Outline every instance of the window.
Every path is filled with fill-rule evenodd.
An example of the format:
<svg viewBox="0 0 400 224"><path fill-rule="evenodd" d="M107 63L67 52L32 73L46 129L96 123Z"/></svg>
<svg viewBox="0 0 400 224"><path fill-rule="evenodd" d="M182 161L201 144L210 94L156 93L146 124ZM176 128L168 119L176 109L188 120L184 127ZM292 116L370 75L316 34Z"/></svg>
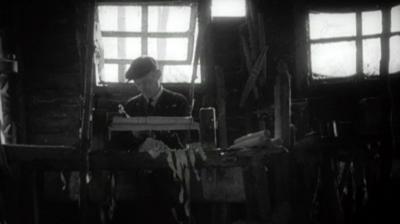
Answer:
<svg viewBox="0 0 400 224"><path fill-rule="evenodd" d="M212 17L244 17L246 14L246 0L212 0L212 7L211 9Z"/></svg>
<svg viewBox="0 0 400 224"><path fill-rule="evenodd" d="M162 82L167 83L173 82L174 83L191 82L192 68L197 31L197 9L195 4L191 3L156 3L146 2L148 3L102 4L98 6L99 27L101 32L101 40L104 53L104 61L102 71L98 75L98 83L122 82L126 82L124 75L133 59L143 55L148 55L154 57L158 62L163 73ZM200 70L198 67L197 71L198 77L200 77ZM199 83L201 78L197 78L196 82Z"/></svg>
<svg viewBox="0 0 400 224"><path fill-rule="evenodd" d="M368 11L359 11L339 13L331 13L309 12L309 33L310 67L313 80L314 79L341 78L359 75L365 78L370 77L378 76L382 71L386 71L391 74L400 72L400 6L396 6L387 11L387 9ZM390 47L385 51L384 43ZM390 27L385 24L391 24ZM383 56L387 53L387 57Z"/></svg>

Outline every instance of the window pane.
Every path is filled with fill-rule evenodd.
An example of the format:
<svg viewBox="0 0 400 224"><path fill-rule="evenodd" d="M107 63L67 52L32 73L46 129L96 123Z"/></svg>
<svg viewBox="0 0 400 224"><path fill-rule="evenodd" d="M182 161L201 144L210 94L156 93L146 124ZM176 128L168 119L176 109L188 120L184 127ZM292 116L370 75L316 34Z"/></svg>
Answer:
<svg viewBox="0 0 400 224"><path fill-rule="evenodd" d="M105 64L104 67L103 77L101 77L101 80L105 82L118 82L118 65L116 64Z"/></svg>
<svg viewBox="0 0 400 224"><path fill-rule="evenodd" d="M382 12L380 11L372 11L368 12L363 12L362 15L362 34L365 35L374 34L378 34L382 33Z"/></svg>
<svg viewBox="0 0 400 224"><path fill-rule="evenodd" d="M139 38L121 38L107 37L103 37L102 40L103 40L104 52L104 57L107 59L133 59L140 56L141 54L141 39Z"/></svg>
<svg viewBox="0 0 400 224"><path fill-rule="evenodd" d="M398 72L400 71L400 36L398 35L390 38L390 56L389 69L389 73L393 73Z"/></svg>
<svg viewBox="0 0 400 224"><path fill-rule="evenodd" d="M245 0L212 0L212 7L211 9L212 13L212 17L242 17L246 16L246 5Z"/></svg>
<svg viewBox="0 0 400 224"><path fill-rule="evenodd" d="M149 28L149 32L184 32L189 30L190 19L191 11L191 6L150 6L148 13Z"/></svg>
<svg viewBox="0 0 400 224"><path fill-rule="evenodd" d="M380 47L381 42L380 38L376 38L372 39L369 39L363 40L363 73L367 75L378 75L380 70L381 50L381 45Z"/></svg>
<svg viewBox="0 0 400 224"><path fill-rule="evenodd" d="M400 30L400 5L393 7L391 11L391 31L394 32L399 32Z"/></svg>
<svg viewBox="0 0 400 224"><path fill-rule="evenodd" d="M313 39L339 37L356 36L356 18L355 13L309 13L310 27L310 38Z"/></svg>
<svg viewBox="0 0 400 224"><path fill-rule="evenodd" d="M188 44L188 38L149 38L148 43L148 54L153 57L157 60L186 60L187 58Z"/></svg>
<svg viewBox="0 0 400 224"><path fill-rule="evenodd" d="M137 32L141 31L141 6L99 6L99 18L101 26L101 31L126 31Z"/></svg>
<svg viewBox="0 0 400 224"><path fill-rule="evenodd" d="M340 42L321 44L312 44L311 49L311 55L312 73L326 77L320 77L320 78L333 77L344 77L352 75L356 73L356 46L354 41L349 41L345 42Z"/></svg>
<svg viewBox="0 0 400 224"><path fill-rule="evenodd" d="M171 83L182 82L189 83L191 82L192 72L192 65L166 65L164 66L163 67L163 73L162 82L165 83ZM200 65L198 65L197 72L197 78L194 83L201 83Z"/></svg>

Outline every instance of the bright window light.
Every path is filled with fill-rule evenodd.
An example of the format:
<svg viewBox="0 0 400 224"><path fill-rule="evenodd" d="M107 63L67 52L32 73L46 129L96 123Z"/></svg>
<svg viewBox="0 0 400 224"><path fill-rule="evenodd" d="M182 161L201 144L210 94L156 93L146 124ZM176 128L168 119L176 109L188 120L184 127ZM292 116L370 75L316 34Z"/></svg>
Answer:
<svg viewBox="0 0 400 224"><path fill-rule="evenodd" d="M149 32L185 32L189 30L190 22L189 18L191 14L191 8L188 6L177 7L173 6L149 6L149 12L148 16L149 26Z"/></svg>
<svg viewBox="0 0 400 224"><path fill-rule="evenodd" d="M188 48L188 39L186 38L149 38L148 43L148 54L155 58L157 60L170 60L175 61L184 60L187 58Z"/></svg>
<svg viewBox="0 0 400 224"><path fill-rule="evenodd" d="M371 11L369 12L363 12L362 15L362 33L363 35L378 34L382 33L382 12L380 11Z"/></svg>
<svg viewBox="0 0 400 224"><path fill-rule="evenodd" d="M163 72L163 82L191 82L192 68L197 32L197 19L193 15L197 9L194 4L174 5L160 3L160 5L142 3L138 5L127 4L111 5L98 5L98 12L99 24L94 27L100 27L100 32L95 33L101 33L101 48L104 53L104 68L99 70L98 78L99 82L126 82L125 77L125 73L133 59L143 55L147 55L155 58L158 62ZM143 29L142 22L147 18L147 29ZM199 69L198 76L201 77ZM200 77L196 82L200 82Z"/></svg>
<svg viewBox="0 0 400 224"><path fill-rule="evenodd" d="M341 37L356 36L356 14L354 13L309 13L310 35L310 39L317 39L326 38Z"/></svg>
<svg viewBox="0 0 400 224"><path fill-rule="evenodd" d="M103 78L105 82L118 82L118 65L116 64L105 64L104 67L104 74L106 74Z"/></svg>
<svg viewBox="0 0 400 224"><path fill-rule="evenodd" d="M212 0L212 6L211 10L212 14L212 17L242 17L246 16L246 5L245 0Z"/></svg>
<svg viewBox="0 0 400 224"><path fill-rule="evenodd" d="M383 15L382 10L376 10L372 11L361 11L361 28L356 22L356 12L340 13L309 12L309 34L311 73L314 79L320 79L346 77L358 74L366 77L379 75L381 70L381 64L387 64L387 60L381 63L382 57L382 51L381 42L386 40L383 33ZM390 17L391 31L389 35L390 56L389 63L389 74L400 72L400 35L396 32L400 32L400 5L392 8ZM362 63L362 67L358 68L356 63ZM356 54L357 51L362 51L362 56ZM356 33L357 29L361 29L362 33ZM356 44L358 41L361 45Z"/></svg>
<svg viewBox="0 0 400 224"><path fill-rule="evenodd" d="M141 42L140 38L123 38L107 37L103 37L102 39L104 47L105 57L105 58L114 59L129 59L139 57L141 54Z"/></svg>
<svg viewBox="0 0 400 224"><path fill-rule="evenodd" d="M323 44L313 44L311 47L311 59L312 69L313 73L322 78L325 76L334 77L344 77L354 75L356 72L356 46L354 41L348 41L344 42L339 42Z"/></svg>
<svg viewBox="0 0 400 224"><path fill-rule="evenodd" d="M99 14L99 18L102 31L120 31L141 32L141 20L142 14L141 16L142 11L141 7L137 6L98 6Z"/></svg>
<svg viewBox="0 0 400 224"><path fill-rule="evenodd" d="M394 32L400 32L400 5L393 7L391 11L391 31Z"/></svg>
<svg viewBox="0 0 400 224"><path fill-rule="evenodd" d="M380 70L381 50L381 39L379 38L372 38L374 39L369 39L363 40L363 73L366 75L379 75Z"/></svg>
<svg viewBox="0 0 400 224"><path fill-rule="evenodd" d="M389 45L390 47L390 54L389 69L389 73L393 73L400 72L400 36L398 35L392 37L391 36Z"/></svg>
<svg viewBox="0 0 400 224"><path fill-rule="evenodd" d="M192 74L192 69L193 69L191 65L169 65L163 67L163 73L162 82L166 83L170 83L183 82L190 83L191 81L191 76L187 76L186 74ZM199 83L201 82L200 77L200 65L198 65L197 70L197 78L194 83Z"/></svg>

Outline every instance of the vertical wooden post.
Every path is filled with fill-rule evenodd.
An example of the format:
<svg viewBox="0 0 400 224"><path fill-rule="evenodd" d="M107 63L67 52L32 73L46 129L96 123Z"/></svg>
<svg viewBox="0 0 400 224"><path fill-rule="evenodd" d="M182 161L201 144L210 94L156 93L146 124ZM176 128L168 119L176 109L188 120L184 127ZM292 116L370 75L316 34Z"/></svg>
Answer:
<svg viewBox="0 0 400 224"><path fill-rule="evenodd" d="M82 62L81 72L83 76L83 80L84 84L82 94L83 92L82 120L80 134L80 213L80 223L84 224L88 222L89 210L89 200L87 180L89 172L89 153L91 145L92 128L93 96L93 86L95 81L93 69L94 65L93 57L94 55L94 33L95 11L96 9L95 0L91 0L86 3L84 3L86 16L85 24L83 26L83 32L81 36L84 41L83 51L81 60Z"/></svg>
<svg viewBox="0 0 400 224"><path fill-rule="evenodd" d="M291 113L290 108L291 102L290 75L287 66L285 62L281 61L278 66L278 76L277 74L274 90L274 95L275 103L274 101L275 110L274 137L282 139L285 146L290 146L290 133Z"/></svg>
<svg viewBox="0 0 400 224"><path fill-rule="evenodd" d="M225 148L228 146L227 137L226 116L226 105L225 96L226 92L225 87L225 79L224 74L221 68L217 66L215 68L216 79L217 93L217 97L218 119L218 125L219 141L219 145L221 148Z"/></svg>

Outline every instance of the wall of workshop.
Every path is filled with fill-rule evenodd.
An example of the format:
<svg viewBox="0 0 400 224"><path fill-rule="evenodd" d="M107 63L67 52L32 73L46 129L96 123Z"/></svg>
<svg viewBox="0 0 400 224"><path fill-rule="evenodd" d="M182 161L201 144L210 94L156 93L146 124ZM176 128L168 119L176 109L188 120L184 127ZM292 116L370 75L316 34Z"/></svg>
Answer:
<svg viewBox="0 0 400 224"><path fill-rule="evenodd" d="M241 32L248 39L247 24L246 18L214 18L212 25L213 47L214 67L221 67L225 79L226 113L228 136L228 144L232 144L234 139L248 132L252 132L260 130L265 127L273 131L273 92L274 80L277 72L276 65L279 60L285 60L288 64L291 72L295 61L293 26L294 20L290 13L291 5L281 1L253 1L253 15L262 14L265 33L265 39L268 49L266 62L267 66L266 78L266 82L261 82L260 77L256 83L260 95L257 100L252 92L247 99L243 108L239 106L241 95L246 82L249 76L246 67L240 39ZM262 111L262 115L256 115L256 111ZM214 70L214 76L218 75Z"/></svg>
<svg viewBox="0 0 400 224"><path fill-rule="evenodd" d="M25 92L26 136L26 144L72 145L78 142L82 100L82 88L83 78L80 72L80 59L78 51L77 38L78 24L83 22L78 15L77 4L72 1L59 1L55 2L37 1L25 1L13 4L18 17L16 35L18 39L20 72L23 79L23 84Z"/></svg>
<svg viewBox="0 0 400 224"><path fill-rule="evenodd" d="M375 122L385 123L384 128L388 128L389 121L394 127L394 135L398 142L400 134L399 125L400 117L396 115L400 108L400 104L396 100L400 96L392 89L397 89L400 83L398 78L367 81L361 82L347 82L327 85L311 86L308 81L306 35L306 27L304 21L307 16L307 7L315 7L329 9L351 8L356 6L373 8L378 4L383 4L383 1L371 1L365 2L357 0L349 1L329 1L312 0L294 1L290 0L284 1L270 0L272 1L254 1L254 12L263 13L264 17L266 43L269 47L267 58L267 83L259 86L261 96L258 100L254 100L254 95L250 95L244 108L239 107L240 97L248 76L240 43L240 30L246 19L212 19L212 48L213 66L221 68L225 76L226 106L226 115L228 134L228 143L232 143L235 138L247 132L261 129L258 124L260 119L253 112L257 110L266 111L266 128L273 129L271 122L273 118L273 86L277 62L282 59L288 63L292 84L293 112L292 117L298 132L296 137L300 138L313 128L311 127L316 123L334 119L352 123L356 127L365 114L377 112L369 110L363 110L360 102L365 98L376 98L387 106L382 108L383 117L368 122ZM219 75L214 71L208 87L211 93L215 96L216 81L215 76ZM305 98L309 103L305 112L301 103ZM395 115L389 120L391 113ZM216 102L210 102L216 107ZM397 2L388 0L387 2Z"/></svg>

